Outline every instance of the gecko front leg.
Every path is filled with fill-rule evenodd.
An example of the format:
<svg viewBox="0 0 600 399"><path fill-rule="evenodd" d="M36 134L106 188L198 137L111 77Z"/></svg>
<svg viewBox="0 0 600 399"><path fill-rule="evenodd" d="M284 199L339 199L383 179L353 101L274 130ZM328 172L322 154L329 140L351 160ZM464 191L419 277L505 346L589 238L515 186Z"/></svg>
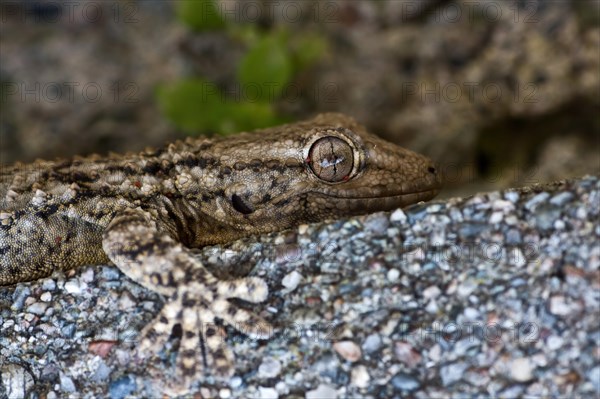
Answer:
<svg viewBox="0 0 600 399"><path fill-rule="evenodd" d="M237 298L256 303L264 301L268 294L268 287L261 278L250 277L227 281L218 280L193 256L190 251L160 227L160 222L153 219L149 213L139 209L125 209L110 222L103 235L103 248L108 256L128 277L145 287L167 297L167 302L157 317L145 327L140 336L138 354L144 356L161 349L171 335L173 327L180 324L182 332L175 374L178 380L187 387L202 374L205 365L221 376L231 376L233 372L233 355L214 322L217 317L242 332L271 330L268 322L248 311L229 303L228 298Z"/></svg>

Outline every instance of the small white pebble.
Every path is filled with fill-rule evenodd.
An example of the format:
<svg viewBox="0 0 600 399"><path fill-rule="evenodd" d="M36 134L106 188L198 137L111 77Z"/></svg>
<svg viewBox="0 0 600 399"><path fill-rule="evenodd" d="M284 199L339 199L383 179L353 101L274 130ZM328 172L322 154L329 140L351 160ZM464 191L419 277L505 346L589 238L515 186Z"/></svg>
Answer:
<svg viewBox="0 0 600 399"><path fill-rule="evenodd" d="M281 371L282 367L281 363L278 360L271 357L266 357L268 358L264 358L258 369L258 373L260 377L265 378L273 378L279 375Z"/></svg>
<svg viewBox="0 0 600 399"><path fill-rule="evenodd" d="M338 397L336 390L332 386L325 384L320 384L316 389L306 392L305 397L307 399L337 399Z"/></svg>
<svg viewBox="0 0 600 399"><path fill-rule="evenodd" d="M118 303L118 306L119 310L131 310L135 308L137 304L136 303L132 298L130 294L126 292L120 296Z"/></svg>
<svg viewBox="0 0 600 399"><path fill-rule="evenodd" d="M512 262L515 266L519 267L523 267L527 264L527 260L525 256L522 251L518 248L513 248L510 252L509 257L512 258Z"/></svg>
<svg viewBox="0 0 600 399"><path fill-rule="evenodd" d="M498 199L492 202L492 209L495 210L505 210L514 209L514 204L510 201Z"/></svg>
<svg viewBox="0 0 600 399"><path fill-rule="evenodd" d="M552 350L553 351L558 349L563 346L563 340L560 336L552 335L547 338L547 343L548 349Z"/></svg>
<svg viewBox="0 0 600 399"><path fill-rule="evenodd" d="M76 392L76 388L74 383L71 378L61 373L59 375L60 383L60 387L63 393L65 392L70 393Z"/></svg>
<svg viewBox="0 0 600 399"><path fill-rule="evenodd" d="M476 309L472 307L466 307L463 313L465 317L469 320L474 321L478 320L480 317L480 312Z"/></svg>
<svg viewBox="0 0 600 399"><path fill-rule="evenodd" d="M501 212L493 212L489 220L489 223L492 224L500 223L503 219L503 215L505 215Z"/></svg>
<svg viewBox="0 0 600 399"><path fill-rule="evenodd" d="M531 361L527 358L518 358L511 361L510 374L512 379L519 382L525 382L531 380L533 377L533 372L534 366Z"/></svg>
<svg viewBox="0 0 600 399"><path fill-rule="evenodd" d="M561 316L565 316L571 313L571 308L567 305L565 297L557 295L550 298L550 313Z"/></svg>
<svg viewBox="0 0 600 399"><path fill-rule="evenodd" d="M296 271L293 271L289 273L282 279L282 285L287 288L290 292L296 289L303 277L300 273Z"/></svg>
<svg viewBox="0 0 600 399"><path fill-rule="evenodd" d="M305 224L302 224L298 226L298 234L300 235L304 235L308 231L309 225Z"/></svg>
<svg viewBox="0 0 600 399"><path fill-rule="evenodd" d="M433 299L429 301L425 308L426 311L430 314L437 314L439 310L439 307L437 303L434 299Z"/></svg>
<svg viewBox="0 0 600 399"><path fill-rule="evenodd" d="M441 358L441 351L442 353L441 346L437 344L436 344L429 350L428 355L429 359L430 359L435 362L438 362Z"/></svg>
<svg viewBox="0 0 600 399"><path fill-rule="evenodd" d="M395 222L404 222L407 220L407 216L406 215L401 209L397 209L392 213L390 217L390 221Z"/></svg>
<svg viewBox="0 0 600 399"><path fill-rule="evenodd" d="M44 292L40 297L40 299L44 302L50 302L52 299L52 294L49 292Z"/></svg>
<svg viewBox="0 0 600 399"><path fill-rule="evenodd" d="M369 386L370 377L367 369L364 365L360 365L352 369L351 376L351 384L359 388L365 388Z"/></svg>
<svg viewBox="0 0 600 399"><path fill-rule="evenodd" d="M40 316L44 314L49 305L46 303L40 302L36 302L27 307L27 311L30 313Z"/></svg>
<svg viewBox="0 0 600 399"><path fill-rule="evenodd" d="M275 388L278 392L280 394L287 394L289 393L289 389L285 381L279 381L275 386Z"/></svg>
<svg viewBox="0 0 600 399"><path fill-rule="evenodd" d="M89 283L93 281L94 279L94 270L90 268L81 274L81 277L80 277L83 282Z"/></svg>
<svg viewBox="0 0 600 399"><path fill-rule="evenodd" d="M518 192L512 191L508 191L504 193L504 197L508 200L513 203L516 203L518 200L520 196Z"/></svg>
<svg viewBox="0 0 600 399"><path fill-rule="evenodd" d="M243 380L238 376L233 376L229 381L229 383L230 387L234 388L234 389L241 386L243 382Z"/></svg>
<svg viewBox="0 0 600 399"><path fill-rule="evenodd" d="M440 288L434 285L428 287L423 290L422 294L425 299L432 299L438 297L441 293L441 292Z"/></svg>
<svg viewBox="0 0 600 399"><path fill-rule="evenodd" d="M64 284L64 288L68 293L73 294L80 294L82 291L82 287L78 280L69 280Z"/></svg>
<svg viewBox="0 0 600 399"><path fill-rule="evenodd" d="M280 398L278 393L274 388L270 387L265 387L259 386L258 389L259 394L259 398L264 399L276 399Z"/></svg>
<svg viewBox="0 0 600 399"><path fill-rule="evenodd" d="M42 289L46 291L52 291L56 289L56 284L54 280L52 279L44 279L42 283Z"/></svg>
<svg viewBox="0 0 600 399"><path fill-rule="evenodd" d="M15 321L13 320L7 320L1 325L1 329L4 330L5 330L15 325Z"/></svg>
<svg viewBox="0 0 600 399"><path fill-rule="evenodd" d="M390 269L387 274L387 278L390 282L394 282L397 281L400 275L400 272L396 269Z"/></svg>
<svg viewBox="0 0 600 399"><path fill-rule="evenodd" d="M219 391L219 397L223 399L227 399L231 397L231 390L226 388L224 388Z"/></svg>
<svg viewBox="0 0 600 399"><path fill-rule="evenodd" d="M541 353L539 353L532 356L531 359L536 365L542 367L546 367L548 363L548 360L545 354Z"/></svg>

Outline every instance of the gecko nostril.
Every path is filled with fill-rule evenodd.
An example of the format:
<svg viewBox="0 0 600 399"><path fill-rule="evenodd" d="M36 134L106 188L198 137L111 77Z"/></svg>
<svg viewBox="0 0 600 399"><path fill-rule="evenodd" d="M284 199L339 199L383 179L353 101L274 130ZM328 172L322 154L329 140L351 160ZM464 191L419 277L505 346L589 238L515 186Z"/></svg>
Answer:
<svg viewBox="0 0 600 399"><path fill-rule="evenodd" d="M431 166L429 166L427 170L428 170L429 173L436 174L437 172L435 167Z"/></svg>

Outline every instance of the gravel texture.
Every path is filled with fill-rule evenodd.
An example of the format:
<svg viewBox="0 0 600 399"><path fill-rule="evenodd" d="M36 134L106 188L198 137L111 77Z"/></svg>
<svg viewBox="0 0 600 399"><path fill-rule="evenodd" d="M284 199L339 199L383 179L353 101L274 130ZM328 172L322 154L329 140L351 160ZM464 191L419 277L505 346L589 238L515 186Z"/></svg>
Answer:
<svg viewBox="0 0 600 399"><path fill-rule="evenodd" d="M202 397L307 398L362 397L532 397L597 397L600 393L600 275L600 179L588 176L577 180L416 205L407 209L297 228L289 232L239 241L227 247L207 247L197 255L215 267L215 272L226 275L243 274L255 264L252 274L266 278L271 290L268 301L252 307L278 327L266 340L254 340L228 327L228 340L237 358L236 376L225 382L208 377L193 387ZM0 290L0 398L39 397L160 397L161 381L150 381L145 370L152 365L138 363L133 356L138 331L158 312L163 299L126 279L116 268L107 265L83 268L63 275ZM171 368L176 337L165 349L161 368ZM226 267L222 263L246 265Z"/></svg>

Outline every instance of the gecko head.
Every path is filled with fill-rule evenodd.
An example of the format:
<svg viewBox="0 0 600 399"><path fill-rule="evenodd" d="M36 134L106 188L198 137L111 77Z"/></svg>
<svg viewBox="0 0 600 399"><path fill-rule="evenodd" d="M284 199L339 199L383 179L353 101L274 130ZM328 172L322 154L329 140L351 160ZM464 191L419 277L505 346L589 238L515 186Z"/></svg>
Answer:
<svg viewBox="0 0 600 399"><path fill-rule="evenodd" d="M206 208L212 217L224 227L219 235L231 238L254 233L262 233L289 228L297 224L394 209L433 198L440 190L441 180L433 164L428 158L385 141L369 133L353 119L341 114L322 114L311 120L238 136L235 142L230 139L216 144L221 164L230 163L227 168L233 170L223 182L224 193Z"/></svg>
<svg viewBox="0 0 600 399"><path fill-rule="evenodd" d="M391 210L431 199L437 195L441 188L441 177L433 163L429 158L393 144L367 132L365 128L349 117L338 114L326 114L317 118L324 118L333 125L326 128L317 129L304 148L308 174L313 182L312 199L309 203L310 209L307 213L327 217L335 217Z"/></svg>

